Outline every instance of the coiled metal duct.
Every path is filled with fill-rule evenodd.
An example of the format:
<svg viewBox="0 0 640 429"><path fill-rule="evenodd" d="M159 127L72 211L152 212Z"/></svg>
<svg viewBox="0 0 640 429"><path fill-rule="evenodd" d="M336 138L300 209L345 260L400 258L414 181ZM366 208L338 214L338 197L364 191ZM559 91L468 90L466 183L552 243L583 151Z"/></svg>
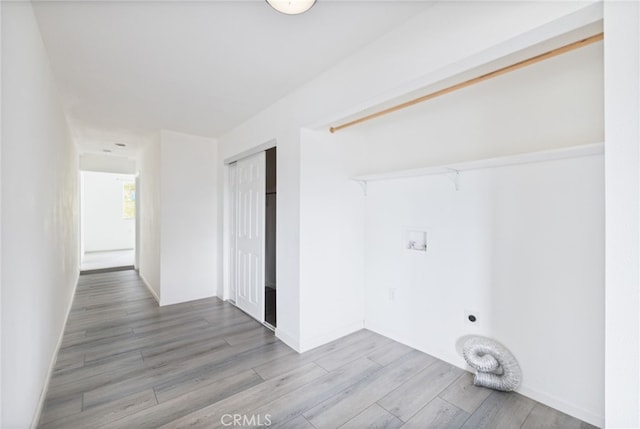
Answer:
<svg viewBox="0 0 640 429"><path fill-rule="evenodd" d="M514 356L505 347L493 340L485 337L473 337L465 342L463 349L463 355L468 364L472 367L477 370L474 380L475 385L502 391L513 391L519 386L521 379L521 370L519 365Z"/></svg>

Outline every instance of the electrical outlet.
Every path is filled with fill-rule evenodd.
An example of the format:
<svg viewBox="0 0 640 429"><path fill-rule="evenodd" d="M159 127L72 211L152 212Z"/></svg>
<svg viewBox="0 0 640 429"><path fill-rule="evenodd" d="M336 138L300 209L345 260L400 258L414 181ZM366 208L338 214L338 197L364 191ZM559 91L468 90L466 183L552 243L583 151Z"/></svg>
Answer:
<svg viewBox="0 0 640 429"><path fill-rule="evenodd" d="M389 288L389 300L391 301L395 301L396 297L396 289L394 288Z"/></svg>
<svg viewBox="0 0 640 429"><path fill-rule="evenodd" d="M465 310L464 313L466 322L473 325L479 325L479 315L477 311Z"/></svg>

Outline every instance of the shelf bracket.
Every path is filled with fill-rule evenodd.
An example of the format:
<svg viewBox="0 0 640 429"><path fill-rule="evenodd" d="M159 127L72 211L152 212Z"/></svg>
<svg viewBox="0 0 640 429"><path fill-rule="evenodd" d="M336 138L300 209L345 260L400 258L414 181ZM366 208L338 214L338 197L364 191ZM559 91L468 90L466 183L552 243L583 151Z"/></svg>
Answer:
<svg viewBox="0 0 640 429"><path fill-rule="evenodd" d="M367 181L361 180L356 180L356 184L357 182L360 186L363 192L363 196L367 197Z"/></svg>
<svg viewBox="0 0 640 429"><path fill-rule="evenodd" d="M448 173L448 177L454 185L456 191L459 191L460 185L460 171L455 169L450 168L446 168L451 171Z"/></svg>

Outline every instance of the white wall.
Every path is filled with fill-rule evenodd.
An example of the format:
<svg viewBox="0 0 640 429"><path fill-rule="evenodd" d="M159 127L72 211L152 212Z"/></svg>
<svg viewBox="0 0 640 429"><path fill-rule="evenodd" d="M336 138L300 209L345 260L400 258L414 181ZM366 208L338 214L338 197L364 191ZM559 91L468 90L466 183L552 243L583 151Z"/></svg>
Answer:
<svg viewBox="0 0 640 429"><path fill-rule="evenodd" d="M313 229L319 227L313 216L307 220L300 217L313 212L301 206L301 195L306 195L300 180L312 159L300 153L301 137L300 129L311 124L321 123L328 118L339 118L340 112L353 111L355 106L364 106L371 100L471 56L485 52L488 48L584 7L584 3L571 2L465 3L444 2L437 4L338 64L308 84L263 111L220 138L219 162L270 140L277 140L278 148L278 268L278 328L275 333L291 346L298 349L338 336L356 326L350 324L337 329L333 326L320 327L326 321L317 319L315 313L301 312L306 303L305 290L314 291L318 284L308 282L312 275L302 277L302 266L314 273L350 270L350 276L357 276L358 264L354 263L351 267L326 265L317 260L312 243L300 242L315 236ZM340 315L340 320L348 321L352 317L347 313ZM223 171L220 167L219 182L223 183ZM219 281L222 286L223 275L219 272Z"/></svg>
<svg viewBox="0 0 640 429"><path fill-rule="evenodd" d="M603 62L603 42L591 45L462 90L386 116L339 133L352 133L367 141L366 159L362 172L373 173L465 161L604 141Z"/></svg>
<svg viewBox="0 0 640 429"><path fill-rule="evenodd" d="M300 153L300 163L306 167L300 171L300 216L301 220L300 251L305 256L300 262L300 283L307 286L301 290L301 312L304 316L301 327L301 350L309 349L364 327L364 300L365 296L364 269L364 203L362 199L362 190L349 179L357 173L367 149L367 142L363 140L353 142L338 138L331 139L326 131L304 130Z"/></svg>
<svg viewBox="0 0 640 429"><path fill-rule="evenodd" d="M206 138L162 130L161 135L161 254L161 304L165 305L208 297L216 296L217 232L217 215L216 211L217 197L217 177L215 167L217 163L217 148L215 140Z"/></svg>
<svg viewBox="0 0 640 429"><path fill-rule="evenodd" d="M140 241L139 258L140 274L154 293L160 305L168 305L216 295L217 243L217 149L216 140L164 130L157 135L157 140L145 145L139 160L139 169Z"/></svg>
<svg viewBox="0 0 640 429"><path fill-rule="evenodd" d="M42 40L29 2L2 2L2 11L2 310L2 427L27 427L35 422L40 402L60 339L78 276L78 163Z"/></svg>
<svg viewBox="0 0 640 429"><path fill-rule="evenodd" d="M82 210L81 217L84 252L103 251L125 249L133 249L135 244L135 219L123 219L123 183L135 183L135 177L130 175L124 175L94 172L82 172Z"/></svg>
<svg viewBox="0 0 640 429"><path fill-rule="evenodd" d="M604 192L602 155L582 158L466 172L462 173L460 190L456 192L453 184L446 175L412 179L370 182L366 199L366 327L462 367L466 367L456 342L468 335L479 334L495 338L512 351L520 363L523 373L521 393L595 424L603 425L604 307ZM413 228L427 231L428 252L406 251L405 231ZM464 316L467 309L478 316L478 326L470 325ZM390 289L395 289L395 300L390 299Z"/></svg>
<svg viewBox="0 0 640 429"><path fill-rule="evenodd" d="M138 252L139 258L139 273L159 302L161 295L160 282L161 278L161 156L159 134L156 140L146 145L141 152L138 165L139 171L139 189L137 189L140 211L139 239L140 243Z"/></svg>
<svg viewBox="0 0 640 429"><path fill-rule="evenodd" d="M606 426L610 428L640 427L640 206L639 202L640 194L640 76L640 5L636 2L606 1L605 6L605 68L606 204L606 397Z"/></svg>

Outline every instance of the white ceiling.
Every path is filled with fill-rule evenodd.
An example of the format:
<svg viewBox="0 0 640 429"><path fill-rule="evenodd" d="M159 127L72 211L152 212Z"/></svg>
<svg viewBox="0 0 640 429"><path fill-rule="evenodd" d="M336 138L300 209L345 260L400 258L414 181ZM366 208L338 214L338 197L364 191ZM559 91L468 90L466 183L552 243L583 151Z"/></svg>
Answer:
<svg viewBox="0 0 640 429"><path fill-rule="evenodd" d="M129 156L157 130L165 129L211 137L219 136L310 80L339 61L429 6L430 2L402 1L319 1L309 12L294 17L275 12L264 1L103 1L35 2L35 11L74 136L82 152L100 152L105 148ZM127 143L127 149L115 147L116 142Z"/></svg>

